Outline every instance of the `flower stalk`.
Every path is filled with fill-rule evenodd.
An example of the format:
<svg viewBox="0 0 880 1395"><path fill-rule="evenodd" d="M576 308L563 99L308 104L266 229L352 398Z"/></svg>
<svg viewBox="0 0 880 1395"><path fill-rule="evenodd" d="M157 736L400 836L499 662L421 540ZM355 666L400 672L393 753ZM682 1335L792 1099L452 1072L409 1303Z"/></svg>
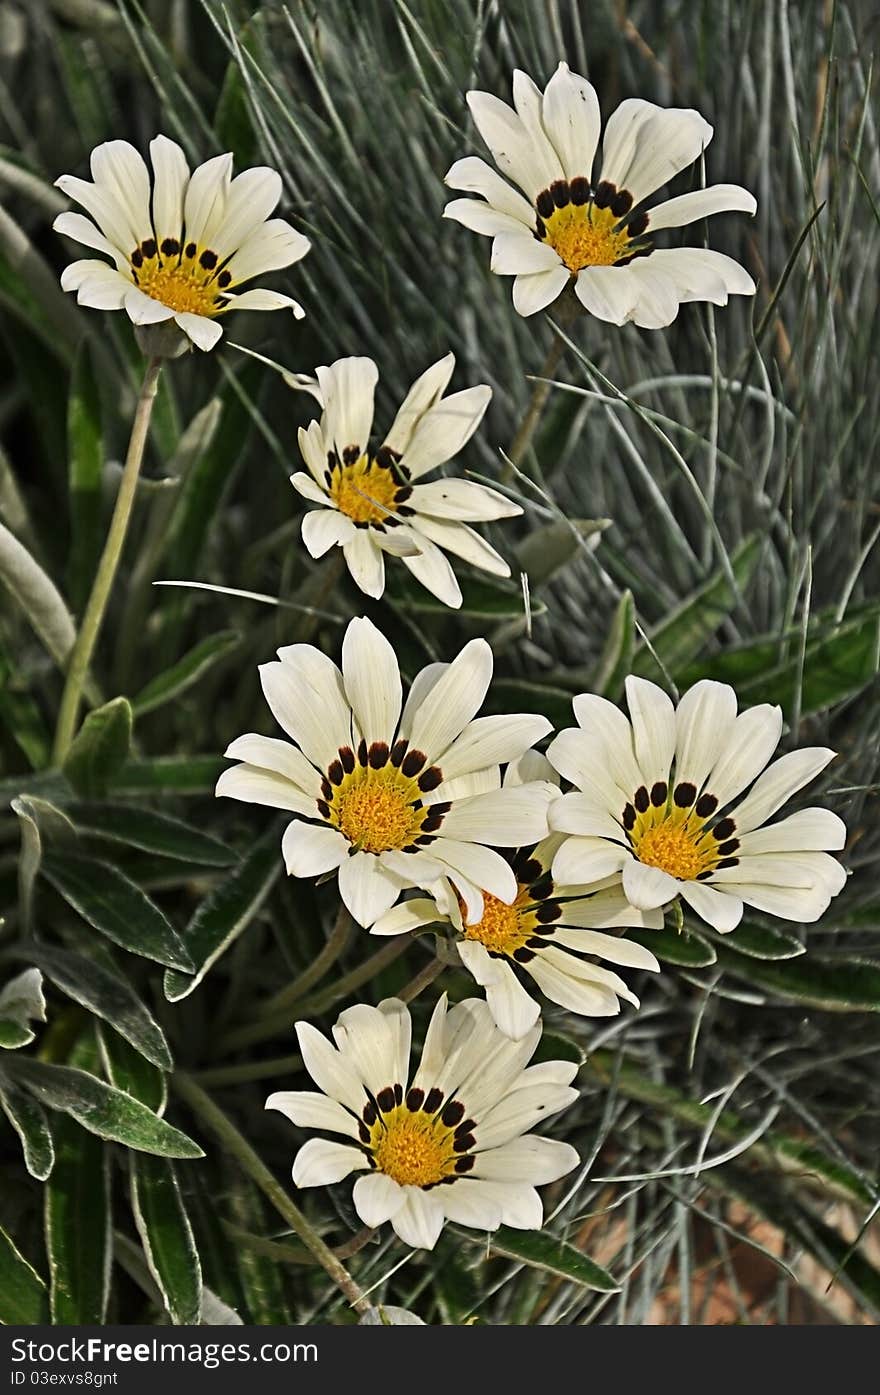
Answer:
<svg viewBox="0 0 880 1395"><path fill-rule="evenodd" d="M370 1306L356 1282L334 1252L328 1247L249 1144L225 1114L193 1079L183 1074L177 1074L172 1078L175 1089L251 1178L344 1295L353 1309L360 1314L366 1313Z"/></svg>
<svg viewBox="0 0 880 1395"><path fill-rule="evenodd" d="M161 358L153 357L148 362L137 403L122 477L109 530L80 627L71 654L56 727L53 756L54 764L59 765L64 761L75 734L84 687L103 622L127 535L146 445L162 362Z"/></svg>

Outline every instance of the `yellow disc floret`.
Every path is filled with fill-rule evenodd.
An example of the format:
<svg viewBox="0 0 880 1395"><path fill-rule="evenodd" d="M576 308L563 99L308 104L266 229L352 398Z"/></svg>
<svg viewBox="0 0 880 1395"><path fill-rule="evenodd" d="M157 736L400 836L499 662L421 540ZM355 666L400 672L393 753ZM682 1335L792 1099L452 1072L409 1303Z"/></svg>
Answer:
<svg viewBox="0 0 880 1395"><path fill-rule="evenodd" d="M363 454L353 463L338 464L332 471L329 489L330 496L338 509L357 523L375 524L383 522L394 513L398 492L398 485L391 470Z"/></svg>
<svg viewBox="0 0 880 1395"><path fill-rule="evenodd" d="M424 1187L434 1185L455 1172L456 1154L453 1147L453 1132L444 1126L438 1118L428 1116L422 1112L412 1112L403 1105L380 1118L373 1128L374 1141L372 1150L375 1167L403 1186Z"/></svg>
<svg viewBox="0 0 880 1395"><path fill-rule="evenodd" d="M529 905L529 891L527 887L519 886L516 899L510 906L488 892L483 891L483 915L479 922L463 925L464 937L481 943L491 952L512 957L518 949L523 948L535 931L535 912ZM464 916L463 903L459 903Z"/></svg>
<svg viewBox="0 0 880 1395"><path fill-rule="evenodd" d="M657 868L682 881L695 879L708 863L696 840L702 829L691 830L686 825L672 819L668 819L644 832L636 847L637 858L644 864Z"/></svg>
<svg viewBox="0 0 880 1395"><path fill-rule="evenodd" d="M413 790L394 778L397 772L387 766L382 772L369 769L355 772L347 788L341 790L333 805L339 829L352 845L371 853L403 849L419 835L426 811L422 805L413 803ZM420 798L416 786L415 797Z"/></svg>
<svg viewBox="0 0 880 1395"><path fill-rule="evenodd" d="M225 269L218 270L218 254L209 248L201 249L192 242L183 247L176 238L166 238L158 245L152 237L140 244L129 256L132 279L142 292L177 313L189 313L211 318L220 314L226 303L222 293L231 283L231 273Z"/></svg>
<svg viewBox="0 0 880 1395"><path fill-rule="evenodd" d="M618 220L609 208L598 208L591 203L581 205L569 204L555 210L544 222L545 233L542 240L552 246L564 264L573 274L588 266L611 266L627 256L630 250L630 239L625 228L615 230Z"/></svg>

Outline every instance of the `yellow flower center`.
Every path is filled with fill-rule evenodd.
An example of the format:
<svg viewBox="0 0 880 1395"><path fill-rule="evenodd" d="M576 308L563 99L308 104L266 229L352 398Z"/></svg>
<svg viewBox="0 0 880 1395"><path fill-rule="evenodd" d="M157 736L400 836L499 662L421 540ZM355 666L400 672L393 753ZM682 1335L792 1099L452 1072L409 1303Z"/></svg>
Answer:
<svg viewBox="0 0 880 1395"><path fill-rule="evenodd" d="M433 1185L455 1172L456 1153L453 1148L453 1131L445 1127L437 1116L430 1117L421 1112L411 1112L405 1104L378 1120L373 1129L373 1156L376 1168L402 1185L425 1187Z"/></svg>
<svg viewBox="0 0 880 1395"><path fill-rule="evenodd" d="M400 491L392 470L363 453L354 463L337 464L331 473L330 496L338 509L356 523L373 524L383 523L395 512Z"/></svg>
<svg viewBox="0 0 880 1395"><path fill-rule="evenodd" d="M573 274L588 266L612 266L630 254L630 239L625 228L615 231L618 220L609 208L598 208L592 203L579 205L571 204L556 209L544 222L545 234L542 240L552 246L566 266Z"/></svg>
<svg viewBox="0 0 880 1395"><path fill-rule="evenodd" d="M692 830L686 825L667 820L644 832L635 850L641 863L663 870L680 881L695 879L705 866L704 857L697 843L697 836L701 830Z"/></svg>
<svg viewBox="0 0 880 1395"><path fill-rule="evenodd" d="M735 818L730 816L718 818L718 800L708 789L701 794L693 783L684 780L671 788L666 781L659 781L649 790L642 786L623 810L622 822L634 854L641 863L660 869L680 881L705 879L718 869L737 865L740 844L736 834Z"/></svg>
<svg viewBox="0 0 880 1395"><path fill-rule="evenodd" d="M536 917L533 910L529 908L529 888L520 885L516 899L509 906L488 892L483 891L483 915L480 921L469 924L464 921L464 905L459 898L459 904L462 910L464 935L466 939L477 941L491 952L513 958L517 950L524 948L528 940L535 932Z"/></svg>
<svg viewBox="0 0 880 1395"><path fill-rule="evenodd" d="M424 753L407 749L406 742L399 742L391 751L384 742L374 742L369 748L362 740L356 756L350 747L341 749L324 777L318 808L323 818L342 833L354 849L374 854L395 850L418 851L439 828L449 808L449 803L425 804L424 795L442 782L442 773L438 767L427 767Z"/></svg>
<svg viewBox="0 0 880 1395"><path fill-rule="evenodd" d="M230 286L232 278L228 269L218 270L218 254L209 248L199 248L193 241L183 246L174 238L165 238L159 246L153 238L146 240L131 253L129 260L133 281L144 293L177 313L191 313L211 318L221 313L225 305L223 291Z"/></svg>

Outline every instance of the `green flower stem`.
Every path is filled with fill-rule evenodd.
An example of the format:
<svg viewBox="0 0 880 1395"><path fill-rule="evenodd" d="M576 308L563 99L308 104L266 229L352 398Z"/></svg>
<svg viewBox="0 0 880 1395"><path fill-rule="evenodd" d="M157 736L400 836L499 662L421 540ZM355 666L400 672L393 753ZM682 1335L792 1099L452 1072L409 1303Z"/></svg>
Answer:
<svg viewBox="0 0 880 1395"><path fill-rule="evenodd" d="M299 1002L336 962L345 950L354 922L345 904L341 904L327 941L310 966L291 983L268 1000L265 1005L265 1014L270 1015L287 1010L291 1005Z"/></svg>
<svg viewBox="0 0 880 1395"><path fill-rule="evenodd" d="M564 340L554 330L552 342L537 376L529 403L517 429L507 454L508 459L501 471L500 480L509 482L527 454L551 390L551 379L559 364L566 346ZM577 314L579 306L572 292L570 297L563 296L554 307L556 318L562 327L570 324Z"/></svg>
<svg viewBox="0 0 880 1395"><path fill-rule="evenodd" d="M436 979L448 964L438 956L425 965L422 969L396 996L405 1003L410 1003L427 987Z"/></svg>
<svg viewBox="0 0 880 1395"><path fill-rule="evenodd" d="M341 1261L326 1244L231 1121L194 1080L183 1074L175 1074L172 1079L174 1088L256 1184L345 1296L352 1308L360 1314L365 1314L370 1306L359 1287Z"/></svg>
<svg viewBox="0 0 880 1395"><path fill-rule="evenodd" d="M66 757L76 730L83 691L122 553L131 516L157 390L162 359L154 356L148 362L136 408L122 477L110 526L79 631L71 654L56 727L53 758L55 764L60 765Z"/></svg>
<svg viewBox="0 0 880 1395"><path fill-rule="evenodd" d="M373 977L404 953L410 942L410 935L392 937L380 950L320 993L295 1005L297 1016L306 1017L319 1014ZM231 1052L291 1030L292 1024L293 1004L283 1010L229 1033L225 1041L226 1048Z"/></svg>
<svg viewBox="0 0 880 1395"><path fill-rule="evenodd" d="M275 1077L295 1074L302 1069L302 1058L297 1054L256 1061L252 1061L230 1066L193 1071L190 1076L204 1086L230 1086Z"/></svg>

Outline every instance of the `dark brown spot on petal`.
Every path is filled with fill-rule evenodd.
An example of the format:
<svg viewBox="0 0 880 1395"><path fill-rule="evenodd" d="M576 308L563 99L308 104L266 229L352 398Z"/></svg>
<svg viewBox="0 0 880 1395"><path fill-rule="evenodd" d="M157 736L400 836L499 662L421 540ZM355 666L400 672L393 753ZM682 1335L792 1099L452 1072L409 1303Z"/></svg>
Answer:
<svg viewBox="0 0 880 1395"><path fill-rule="evenodd" d="M633 204L633 198L630 192L624 189L616 193L612 198L609 205L614 216L618 218L622 217L629 211Z"/></svg>
<svg viewBox="0 0 880 1395"><path fill-rule="evenodd" d="M415 749L411 749L406 754L401 763L401 769L403 774L410 778L414 778L425 764L426 758L424 753Z"/></svg>
<svg viewBox="0 0 880 1395"><path fill-rule="evenodd" d="M658 781L652 786L651 793L651 802L653 806L658 808L664 805L666 801L668 792L668 787L666 781Z"/></svg>
<svg viewBox="0 0 880 1395"><path fill-rule="evenodd" d="M331 762L327 774L332 785L340 785L344 777L344 771L341 761L337 759Z"/></svg>
<svg viewBox="0 0 880 1395"><path fill-rule="evenodd" d="M156 256L157 248L155 239L150 238L143 241L141 245L141 250L145 259L151 259Z"/></svg>
<svg viewBox="0 0 880 1395"><path fill-rule="evenodd" d="M727 857L740 849L740 840L735 838L727 841L719 846L717 851L723 857Z"/></svg>
<svg viewBox="0 0 880 1395"><path fill-rule="evenodd" d="M177 239L169 237L164 239L161 244L160 249L164 257L172 257L178 255L180 251L180 244Z"/></svg>
<svg viewBox="0 0 880 1395"><path fill-rule="evenodd" d="M139 268L143 265L143 255L140 249L136 248L131 255L130 260L131 263L134 267Z"/></svg>
<svg viewBox="0 0 880 1395"><path fill-rule="evenodd" d="M636 813L632 804L628 803L625 807L622 816L623 827L629 832L634 827L636 820Z"/></svg>
<svg viewBox="0 0 880 1395"><path fill-rule="evenodd" d="M683 808L688 808L693 804L697 793L696 787L691 781L686 781L678 784L675 788L673 796L674 801L677 806Z"/></svg>
<svg viewBox="0 0 880 1395"><path fill-rule="evenodd" d="M549 189L540 192L537 197L536 204L537 211L542 219L548 219L553 213L555 206L553 195Z"/></svg>
<svg viewBox="0 0 880 1395"><path fill-rule="evenodd" d="M316 804L318 811L323 819L329 820L330 816L330 805L324 800L317 800Z"/></svg>
<svg viewBox="0 0 880 1395"><path fill-rule="evenodd" d="M343 463L346 465L352 465L356 463L360 457L361 453L359 446L355 444L350 444L343 449L342 454Z"/></svg>
<svg viewBox="0 0 880 1395"><path fill-rule="evenodd" d="M381 768L388 763L389 755L389 748L387 743L383 741L376 741L370 745L368 754L369 764L372 768L377 769Z"/></svg>
<svg viewBox="0 0 880 1395"><path fill-rule="evenodd" d="M468 1133L460 1136L456 1135L453 1141L453 1148L455 1152L461 1153L465 1153L475 1145L476 1140L472 1133Z"/></svg>
<svg viewBox="0 0 880 1395"><path fill-rule="evenodd" d="M230 285L232 278L230 271L228 269L224 269L217 278L218 284L222 289Z"/></svg>
<svg viewBox="0 0 880 1395"><path fill-rule="evenodd" d="M410 1112L418 1112L424 1103L425 1097L424 1091L418 1087L413 1087L408 1092L406 1098L406 1103L407 1107Z"/></svg>
<svg viewBox="0 0 880 1395"><path fill-rule="evenodd" d="M382 1113L388 1113L394 1108L395 1100L393 1087L388 1086L382 1089L376 1097L378 1106Z"/></svg>
<svg viewBox="0 0 880 1395"><path fill-rule="evenodd" d="M583 176L577 176L570 183L570 195L571 203L575 205L582 205L588 203L590 196L590 184L588 179Z"/></svg>
<svg viewBox="0 0 880 1395"><path fill-rule="evenodd" d="M194 258L197 250L196 243L191 241L185 246L185 256L190 259Z"/></svg>
<svg viewBox="0 0 880 1395"><path fill-rule="evenodd" d="M426 1113L431 1114L435 1114L442 1104L443 1098L443 1092L436 1087L432 1087L429 1091L425 1099L423 1108Z"/></svg>
<svg viewBox="0 0 880 1395"><path fill-rule="evenodd" d="M513 958L521 964L525 964L531 961L534 957L534 951L521 947L514 951Z"/></svg>
<svg viewBox="0 0 880 1395"><path fill-rule="evenodd" d="M565 180L555 181L551 186L550 190L554 203L557 208L564 208L570 201L570 190L568 182Z"/></svg>
<svg viewBox="0 0 880 1395"><path fill-rule="evenodd" d="M465 1113L464 1105L460 1101L452 1099L447 1103L442 1112L441 1119L444 1125L448 1128L453 1129L464 1119Z"/></svg>
<svg viewBox="0 0 880 1395"><path fill-rule="evenodd" d="M217 253L210 249L206 249L200 254L199 261L201 266L207 270L212 270L217 266L218 258Z"/></svg>
<svg viewBox="0 0 880 1395"><path fill-rule="evenodd" d="M649 807L650 801L650 797L647 788L642 785L636 792L634 798L635 809L640 813L645 813Z"/></svg>
<svg viewBox="0 0 880 1395"><path fill-rule="evenodd" d="M719 843L723 842L730 838L734 832L736 827L734 819L730 817L726 817L718 822L712 830L712 834Z"/></svg>
<svg viewBox="0 0 880 1395"><path fill-rule="evenodd" d="M696 814L701 818L708 818L714 813L718 805L717 797L709 793L704 793L698 798L695 808Z"/></svg>
<svg viewBox="0 0 880 1395"><path fill-rule="evenodd" d="M627 232L630 238L636 238L642 235L648 226L649 216L647 212L640 212L630 219L627 225Z"/></svg>
<svg viewBox="0 0 880 1395"><path fill-rule="evenodd" d="M350 774L354 770L355 764L355 756L353 750L348 745L339 749L339 757L346 773Z"/></svg>
<svg viewBox="0 0 880 1395"><path fill-rule="evenodd" d="M559 902L555 901L545 901L538 909L536 913L536 918L539 924L548 924L560 918L562 911Z"/></svg>
<svg viewBox="0 0 880 1395"><path fill-rule="evenodd" d="M600 181L596 188L594 195L594 202L597 208L604 208L609 206L617 191L616 186L608 181Z"/></svg>
<svg viewBox="0 0 880 1395"><path fill-rule="evenodd" d="M422 772L417 781L420 790L424 792L428 792L436 788L442 783L443 777L441 769L435 765Z"/></svg>
<svg viewBox="0 0 880 1395"><path fill-rule="evenodd" d="M715 870L734 867L739 864L739 859L735 857L726 857L718 862Z"/></svg>
<svg viewBox="0 0 880 1395"><path fill-rule="evenodd" d="M371 1099L365 1106L362 1115L363 1120L368 1126L372 1126L376 1122L377 1116L377 1111L374 1103Z"/></svg>
<svg viewBox="0 0 880 1395"><path fill-rule="evenodd" d="M357 753L357 758L360 765L366 767L368 760L368 750L366 741L362 738L359 743Z"/></svg>
<svg viewBox="0 0 880 1395"><path fill-rule="evenodd" d="M465 1155L456 1159L455 1166L455 1173L462 1174L468 1172L475 1166L475 1159L473 1155Z"/></svg>

